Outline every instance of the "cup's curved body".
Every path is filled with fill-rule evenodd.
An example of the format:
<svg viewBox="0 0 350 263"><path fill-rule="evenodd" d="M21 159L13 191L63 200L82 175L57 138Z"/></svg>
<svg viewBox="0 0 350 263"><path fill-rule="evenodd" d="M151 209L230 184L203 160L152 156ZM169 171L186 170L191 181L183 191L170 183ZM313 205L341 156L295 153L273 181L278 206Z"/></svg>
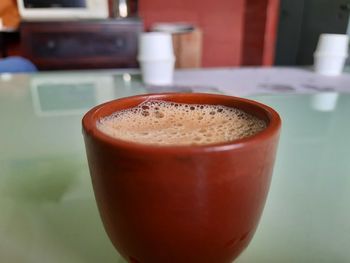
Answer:
<svg viewBox="0 0 350 263"><path fill-rule="evenodd" d="M128 262L151 263L198 263L231 263L248 244L254 233L261 215L269 188L278 141L281 122L277 113L269 107L249 100L220 95L198 94L174 94L170 93L138 96L116 100L96 107L87 113L82 121L87 154L95 195L101 216L106 230L115 247ZM150 98L187 103L216 104L236 107L266 120L269 127L256 135L233 142L213 145L193 146L156 146L139 144L117 140L104 134L96 128L96 121L114 112L135 106Z"/></svg>

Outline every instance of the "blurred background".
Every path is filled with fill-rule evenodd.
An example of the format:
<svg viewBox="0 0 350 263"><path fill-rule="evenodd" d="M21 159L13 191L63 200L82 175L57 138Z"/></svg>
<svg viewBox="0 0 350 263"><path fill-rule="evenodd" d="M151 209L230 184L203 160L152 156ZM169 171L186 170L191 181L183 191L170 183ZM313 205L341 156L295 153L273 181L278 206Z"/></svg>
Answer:
<svg viewBox="0 0 350 263"><path fill-rule="evenodd" d="M311 65L318 38L321 33L349 33L349 19L350 1L346 0L220 0L216 1L182 0L172 1L150 0L8 0L0 0L0 58L19 56L29 60L40 70L56 70L92 68L137 68L137 36L140 32L152 30L157 23L185 23L193 28L181 38L177 31L178 45L174 45L179 53L186 53L184 49L191 47L199 53L186 60L193 60L176 67L221 67L259 65Z"/></svg>

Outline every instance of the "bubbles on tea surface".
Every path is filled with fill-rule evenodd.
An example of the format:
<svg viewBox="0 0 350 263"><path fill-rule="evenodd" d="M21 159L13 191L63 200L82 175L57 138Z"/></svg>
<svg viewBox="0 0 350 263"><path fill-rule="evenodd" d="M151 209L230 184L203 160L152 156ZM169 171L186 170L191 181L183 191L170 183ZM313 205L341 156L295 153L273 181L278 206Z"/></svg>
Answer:
<svg viewBox="0 0 350 263"><path fill-rule="evenodd" d="M263 121L238 109L219 105L191 104L185 104L169 102L157 100L152 100L145 102L134 108L129 109L117 112L107 117L101 119L97 124L98 128L105 133L118 139L146 144L169 145L194 145L209 144L232 141L253 135L266 128L266 123Z"/></svg>

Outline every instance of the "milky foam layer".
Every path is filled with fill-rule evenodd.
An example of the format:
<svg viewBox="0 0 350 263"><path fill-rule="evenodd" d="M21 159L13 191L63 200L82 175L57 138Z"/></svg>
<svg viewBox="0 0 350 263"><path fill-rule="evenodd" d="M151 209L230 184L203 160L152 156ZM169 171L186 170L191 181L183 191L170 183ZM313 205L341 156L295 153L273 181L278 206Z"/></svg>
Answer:
<svg viewBox="0 0 350 263"><path fill-rule="evenodd" d="M118 112L103 118L97 123L97 127L103 132L118 139L145 144L170 145L198 145L228 142L253 135L266 128L266 123L263 121L238 109L219 105L189 104L184 104L155 100L151 100L143 103L136 107Z"/></svg>

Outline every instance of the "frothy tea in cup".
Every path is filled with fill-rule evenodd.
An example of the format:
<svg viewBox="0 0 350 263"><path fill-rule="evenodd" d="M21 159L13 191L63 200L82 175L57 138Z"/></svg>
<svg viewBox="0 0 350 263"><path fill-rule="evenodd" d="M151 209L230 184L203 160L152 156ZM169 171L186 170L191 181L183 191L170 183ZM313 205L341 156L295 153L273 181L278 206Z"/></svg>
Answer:
<svg viewBox="0 0 350 263"><path fill-rule="evenodd" d="M228 142L251 136L265 129L267 125L266 122L239 109L220 105L196 104L187 104L157 100L149 100L133 108L128 109L116 112L109 116L103 118L98 121L97 126L101 131L110 136L122 140L145 144L168 145L202 145Z"/></svg>

